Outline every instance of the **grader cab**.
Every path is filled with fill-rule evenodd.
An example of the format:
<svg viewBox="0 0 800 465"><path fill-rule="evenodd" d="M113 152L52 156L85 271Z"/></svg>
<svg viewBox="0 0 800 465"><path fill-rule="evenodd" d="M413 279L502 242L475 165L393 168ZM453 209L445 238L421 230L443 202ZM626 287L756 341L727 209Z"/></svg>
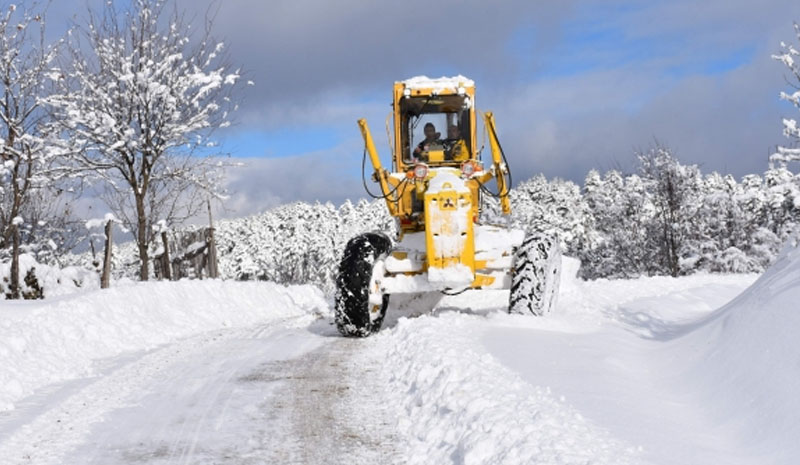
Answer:
<svg viewBox="0 0 800 465"><path fill-rule="evenodd" d="M542 315L554 308L559 282L560 250L556 239L544 235L481 222L481 202L484 195L497 197L503 215L510 214L510 174L505 155L497 136L493 113L482 113L484 138L489 144L491 161L485 166L481 158L483 148L478 146L478 113L475 106L475 85L470 79L459 77L433 79L419 77L395 83L393 94L393 138L391 142L391 172L383 167L366 120L358 120L368 155L374 168L372 179L380 185L379 197L385 200L389 212L396 220L396 233L372 232L356 236L347 243L337 277L335 318L338 329L345 336L366 336L380 329L391 295L438 292L451 294L473 289L509 289L509 312Z"/></svg>

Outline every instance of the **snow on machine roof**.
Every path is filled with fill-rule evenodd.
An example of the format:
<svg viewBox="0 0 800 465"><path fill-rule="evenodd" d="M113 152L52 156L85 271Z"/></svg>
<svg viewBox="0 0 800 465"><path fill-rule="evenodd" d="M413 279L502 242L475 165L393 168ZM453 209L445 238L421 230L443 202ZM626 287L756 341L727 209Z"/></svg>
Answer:
<svg viewBox="0 0 800 465"><path fill-rule="evenodd" d="M414 90L431 89L434 93L443 92L451 92L456 93L461 88L474 87L474 81L461 75L451 77L442 77L433 79L426 76L418 76L399 82L408 90Z"/></svg>

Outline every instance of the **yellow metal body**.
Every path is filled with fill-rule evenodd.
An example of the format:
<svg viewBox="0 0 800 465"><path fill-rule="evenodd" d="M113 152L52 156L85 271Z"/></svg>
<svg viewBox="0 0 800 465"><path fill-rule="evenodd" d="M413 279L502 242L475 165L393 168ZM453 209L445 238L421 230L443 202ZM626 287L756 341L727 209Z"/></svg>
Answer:
<svg viewBox="0 0 800 465"><path fill-rule="evenodd" d="M507 194L510 188L507 184L506 180L506 176L508 169L503 159L501 147L497 138L493 112L485 112L484 119L490 143L493 163L492 167L495 172L491 174L497 181L498 192L500 193L500 201L503 214L510 214L511 210L510 206L510 202Z"/></svg>
<svg viewBox="0 0 800 465"><path fill-rule="evenodd" d="M480 160L480 152L477 148L477 112L474 107L475 97L475 86L465 83L449 88L409 88L403 81L394 84L393 101L393 121L394 129L392 161L392 172L388 172L382 165L369 128L364 118L358 121L367 151L374 169L372 178L379 184L390 214L397 218L400 238L409 233L425 232L426 259L420 269L406 272L411 275L428 272L432 280L431 269L454 269L472 273L472 287L490 286L496 277L480 272L487 263L475 260L475 227L480 211L481 187L495 178L503 214L509 214L511 210L508 198L507 169L497 137L493 113L488 112L483 115L483 122L491 152L491 165L484 170ZM428 151L426 163L427 174L421 178L413 172L418 163L408 158L410 152L408 114L403 113L404 99L423 98L425 102L463 99L465 103L460 124L468 124L466 137L455 142L452 157L448 160L443 150ZM462 170L464 163L471 163L476 171L468 176ZM395 251L393 257L405 260L407 252Z"/></svg>
<svg viewBox="0 0 800 465"><path fill-rule="evenodd" d="M371 162L374 168L374 179L380 183L381 190L385 196L389 191L388 173L382 167L379 156L375 147L371 133L368 127L366 119L362 118L358 122L365 144L365 148L370 157ZM387 197L387 206L391 215L396 216L397 204L389 201Z"/></svg>
<svg viewBox="0 0 800 465"><path fill-rule="evenodd" d="M444 269L457 265L465 266L474 274L475 270L474 261L474 225L471 192L459 192L445 183L442 189L437 192L425 192L425 230L428 267Z"/></svg>

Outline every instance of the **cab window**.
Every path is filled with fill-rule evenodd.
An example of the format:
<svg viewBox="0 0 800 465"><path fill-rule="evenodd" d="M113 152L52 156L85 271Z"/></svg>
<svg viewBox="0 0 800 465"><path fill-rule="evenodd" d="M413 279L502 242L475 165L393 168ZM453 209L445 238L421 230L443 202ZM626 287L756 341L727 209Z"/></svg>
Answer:
<svg viewBox="0 0 800 465"><path fill-rule="evenodd" d="M420 162L432 164L444 164L460 162L469 158L471 137L469 133L470 121L470 108L464 104L464 98L460 96L439 97L410 97L403 100L403 120L401 129L403 142L402 150L404 163L409 164Z"/></svg>

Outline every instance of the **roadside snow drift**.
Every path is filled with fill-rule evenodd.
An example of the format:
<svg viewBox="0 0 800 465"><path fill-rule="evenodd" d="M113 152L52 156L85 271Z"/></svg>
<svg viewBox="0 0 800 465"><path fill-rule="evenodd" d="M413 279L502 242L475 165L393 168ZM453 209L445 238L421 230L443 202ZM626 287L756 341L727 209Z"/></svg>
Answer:
<svg viewBox="0 0 800 465"><path fill-rule="evenodd" d="M20 291L23 296L27 294L35 295L36 291L29 284L26 278L29 272L33 271L38 285L43 296L48 299L78 292L99 289L99 279L97 273L80 266L70 266L62 268L37 262L31 254L21 254L19 258L20 280ZM7 262L0 262L0 294L8 293L11 263ZM2 301L2 295L0 295L0 305L4 305L7 303Z"/></svg>
<svg viewBox="0 0 800 465"><path fill-rule="evenodd" d="M711 315L699 328L673 342L680 345L687 358L674 361L683 365L690 360L687 378L700 383L700 393L717 421L739 431L742 440L752 448L753 452L764 457L764 463L795 463L800 454L800 376L800 261L800 248L789 245L784 250L774 265L738 297ZM693 391L697 386L686 386Z"/></svg>
<svg viewBox="0 0 800 465"><path fill-rule="evenodd" d="M750 447L752 439L711 415L710 410L718 405L720 412L752 429L762 427L742 414L746 404L739 394L732 398L741 405L720 405L717 398L734 392L726 385L729 381L717 372L698 366L712 353L727 343L703 334L709 316L755 282L755 275L697 275L679 278L656 277L611 281L575 281L575 263L566 259L558 311L543 318L506 314L507 292L473 292L443 299L432 314L390 322L397 314L390 314L387 328L374 338L388 359L384 375L399 419L398 431L407 438L406 463L499 464L610 464L645 463L673 465L796 463L790 460L769 460L777 454L759 453ZM746 364L737 370L746 378L749 369ZM763 411L764 420L774 416L775 412Z"/></svg>
<svg viewBox="0 0 800 465"><path fill-rule="evenodd" d="M133 283L112 288L71 295L48 301L4 303L0 308L0 412L13 409L15 402L34 393L38 389L49 384L92 375L95 361L127 352L145 350L192 335L225 327L237 327L306 314L327 312L327 303L320 291L312 286L284 286L261 282L202 281Z"/></svg>
<svg viewBox="0 0 800 465"><path fill-rule="evenodd" d="M611 464L616 465L640 463L639 450L612 436L584 417L547 386L531 385L486 352L479 340L488 327L509 320L522 321L523 317L498 312L499 308L489 311L489 316L448 311L409 319L401 318L394 327L377 335L375 339L388 360L385 373L393 397L387 402L397 409L399 431L408 441L403 459L408 464L451 464L470 465L499 464ZM465 297L475 304L482 299L507 301L507 292L486 291Z"/></svg>

